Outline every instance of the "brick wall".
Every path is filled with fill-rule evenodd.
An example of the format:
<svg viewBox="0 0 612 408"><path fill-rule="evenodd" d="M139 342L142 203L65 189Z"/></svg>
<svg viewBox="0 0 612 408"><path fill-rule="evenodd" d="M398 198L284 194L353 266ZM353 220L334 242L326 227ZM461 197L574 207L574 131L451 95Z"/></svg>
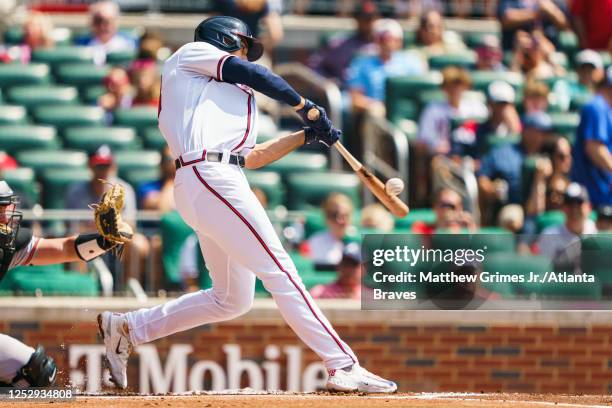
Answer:
<svg viewBox="0 0 612 408"><path fill-rule="evenodd" d="M608 312L594 318L587 312L530 312L522 315L518 312L465 312L454 317L448 312L369 312L328 308L326 312L340 335L355 351L363 365L382 375L398 382L402 391L498 391L608 394L612 389L612 345L608 341L612 330L612 317ZM319 359L307 349L282 321L274 310L256 307L250 314L232 322L204 326L154 342L162 364L170 348L177 344L188 344L194 347L188 358L188 367L201 360L213 361L227 370L223 344L237 344L241 345L241 358L261 363L265 360L264 350L268 346L302 345L302 368ZM38 321L26 318L28 313L22 313L16 321L0 320L0 331L16 337L30 344L42 343L57 360L65 380L69 374L68 356L71 346L98 343L92 311L88 310L81 321L61 321L61 312L55 320ZM130 364L130 384L139 384L139 362L137 353ZM286 387L286 355L282 354L277 360L281 369L281 388ZM82 359L72 369L85 370L86 362ZM382 314L389 313L389 318L380 324ZM4 312L0 304L0 316L11 316ZM248 385L244 376L242 386Z"/></svg>

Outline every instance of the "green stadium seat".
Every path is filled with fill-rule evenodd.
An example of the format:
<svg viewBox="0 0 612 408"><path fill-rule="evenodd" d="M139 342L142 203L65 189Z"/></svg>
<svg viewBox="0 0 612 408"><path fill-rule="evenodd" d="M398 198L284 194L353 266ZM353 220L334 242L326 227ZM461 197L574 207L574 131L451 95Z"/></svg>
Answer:
<svg viewBox="0 0 612 408"><path fill-rule="evenodd" d="M518 255L514 253L496 253L486 254L483 264L483 270L493 274L497 272L503 275L511 275L509 274L524 276L526 281L531 271L542 275L546 272L553 270L551 262L547 257L536 255ZM518 295L528 296L534 294L539 294L543 285L537 283L521 282L511 283L514 292ZM484 287L491 290L492 286L486 283L482 283Z"/></svg>
<svg viewBox="0 0 612 408"><path fill-rule="evenodd" d="M145 128L156 127L158 123L157 116L157 108L148 106L144 107L136 107L129 109L120 109L114 112L114 124L120 126L126 126L135 128L139 133L144 132Z"/></svg>
<svg viewBox="0 0 612 408"><path fill-rule="evenodd" d="M416 209L411 209L407 216L403 218L395 218L395 230L410 230L413 224L417 221L423 222L429 224L435 223L436 217L434 210L430 208L414 208Z"/></svg>
<svg viewBox="0 0 612 408"><path fill-rule="evenodd" d="M104 111L101 107L78 105L72 106L47 106L36 108L33 112L33 116L36 123L51 125L57 127L62 136L65 129L69 127L88 126L97 126L103 124L104 115Z"/></svg>
<svg viewBox="0 0 612 408"><path fill-rule="evenodd" d="M106 144L113 150L130 150L142 148L142 142L136 135L133 129L128 127L72 127L65 130L64 135L65 147L78 150L84 150L92 154L99 146Z"/></svg>
<svg viewBox="0 0 612 408"><path fill-rule="evenodd" d="M160 176L160 168L147 168L145 169L136 169L124 172L123 175L123 179L131 185L136 191L141 184L155 181L159 180Z"/></svg>
<svg viewBox="0 0 612 408"><path fill-rule="evenodd" d="M0 125L0 145L2 149L12 154L14 154L22 150L33 149L56 149L61 146L57 137L55 128L47 126L19 125Z"/></svg>
<svg viewBox="0 0 612 408"><path fill-rule="evenodd" d="M13 169L7 169L2 171L2 177L16 192L27 195L27 199L32 203L38 203L40 200L40 188L35 179L35 173L31 168L23 167Z"/></svg>
<svg viewBox="0 0 612 408"><path fill-rule="evenodd" d="M172 211L163 215L160 220L160 231L162 242L162 262L164 270L165 282L177 285L181 282L179 270L179 261L181 249L186 239L195 232L187 225L176 211Z"/></svg>
<svg viewBox="0 0 612 408"><path fill-rule="evenodd" d="M96 105L99 98L107 92L106 87L99 85L92 86L88 86L80 88L79 92L81 101L85 104L90 105Z"/></svg>
<svg viewBox="0 0 612 408"><path fill-rule="evenodd" d="M476 61L476 53L470 50L465 51L438 55L429 56L429 65L430 69L435 70L441 70L447 67L452 66L457 66L469 69L475 65Z"/></svg>
<svg viewBox="0 0 612 408"><path fill-rule="evenodd" d="M404 103L405 100L416 101L421 92L439 89L442 82L442 78L440 73L436 71L431 71L424 75L400 77L391 77L386 80L386 98L387 118L395 123L401 118L404 117L411 119L416 119L416 114L408 116L402 116L410 112L413 107Z"/></svg>
<svg viewBox="0 0 612 408"><path fill-rule="evenodd" d="M138 169L156 169L159 167L161 160L161 155L158 151L148 150L125 150L114 152L114 157L119 169L119 176L122 177L130 171Z"/></svg>
<svg viewBox="0 0 612 408"><path fill-rule="evenodd" d="M269 208L274 208L279 205L283 204L284 201L285 189L281 181L281 177L278 173L269 171L251 171L245 170L245 174L250 184L251 188L259 188L264 192L268 200L268 204Z"/></svg>
<svg viewBox="0 0 612 408"><path fill-rule="evenodd" d="M60 209L65 208L67 194L71 186L74 184L90 180L92 176L88 168L68 168L70 169L59 168L45 170L41 175L43 190L43 204L45 208Z"/></svg>
<svg viewBox="0 0 612 408"><path fill-rule="evenodd" d="M579 41L577 35L573 31L569 30L565 30L558 33L558 42L559 50L563 52L566 55L573 58L579 49Z"/></svg>
<svg viewBox="0 0 612 408"><path fill-rule="evenodd" d="M4 32L4 43L8 45L18 45L22 43L24 35L23 30L21 26L13 26L7 28Z"/></svg>
<svg viewBox="0 0 612 408"><path fill-rule="evenodd" d="M23 124L27 122L27 114L26 110L23 106L15 105L0 105L0 125L9 124Z"/></svg>
<svg viewBox="0 0 612 408"><path fill-rule="evenodd" d="M486 137L486 143L487 151L497 146L504 144L518 144L521 140L521 134L516 134L501 136L494 134L488 134Z"/></svg>
<svg viewBox="0 0 612 408"><path fill-rule="evenodd" d="M150 149L157 150L161 150L167 145L165 140L161 132L157 126L155 127L150 127L143 130L142 134L145 147Z"/></svg>
<svg viewBox="0 0 612 408"><path fill-rule="evenodd" d="M549 113L551 118L554 132L570 137L574 135L579 124L580 120L580 116L578 113L564 112L560 112L558 113Z"/></svg>
<svg viewBox="0 0 612 408"><path fill-rule="evenodd" d="M93 51L90 47L78 46L60 46L60 47L37 49L32 52L32 62L38 62L45 63L50 65L54 71L58 67L63 64L72 63L93 63Z"/></svg>
<svg viewBox="0 0 612 408"><path fill-rule="evenodd" d="M66 168L77 169L86 167L88 158L84 152L71 150L29 150L18 153L16 156L17 161L23 166L30 167L40 176L45 172L51 169Z"/></svg>
<svg viewBox="0 0 612 408"><path fill-rule="evenodd" d="M483 32L480 31L476 32L467 32L463 34L463 38L466 45L471 49L475 49L483 45L484 45L484 40L485 36L493 35L499 38L501 33L497 32Z"/></svg>
<svg viewBox="0 0 612 408"><path fill-rule="evenodd" d="M106 63L110 65L124 65L128 64L134 60L137 56L136 49L131 51L114 51L107 54L106 59Z"/></svg>
<svg viewBox="0 0 612 408"><path fill-rule="evenodd" d="M99 296L99 285L95 274L85 274L77 272L67 272L60 270L59 271L53 267L19 267L11 270L5 279L6 283L3 282L2 289L7 290L11 290L14 294L25 295L34 295L41 292L43 295L60 296Z"/></svg>
<svg viewBox="0 0 612 408"><path fill-rule="evenodd" d="M502 80L510 84L516 89L520 89L523 84L523 78L520 73L510 72L488 71L483 71L477 70L470 73L473 87L474 89L482 92L486 92L489 84L497 80Z"/></svg>
<svg viewBox="0 0 612 408"><path fill-rule="evenodd" d="M582 237L581 248L582 248L581 263L582 272L592 274L600 281L610 289L612 288L612 262L608 255L612 253L612 234L608 233L602 233L595 235L589 235Z"/></svg>
<svg viewBox="0 0 612 408"><path fill-rule="evenodd" d="M565 215L562 211L558 210L554 210L552 211L548 211L538 215L536 218L536 222L538 234L545 229L551 226L562 225L565 221Z"/></svg>
<svg viewBox="0 0 612 408"><path fill-rule="evenodd" d="M300 274L303 283L307 290L309 290L315 286L320 285L324 285L332 283L337 280L338 276L335 271L317 271L310 274Z"/></svg>
<svg viewBox="0 0 612 408"><path fill-rule="evenodd" d="M68 105L77 103L78 93L75 87L59 86L35 85L37 86L21 86L11 88L7 93L7 100L12 103L26 107L28 109L32 109L40 106L51 105L55 106L60 105Z"/></svg>
<svg viewBox="0 0 612 408"><path fill-rule="evenodd" d="M0 65L0 88L8 88L20 85L32 85L47 84L50 79L50 70L48 65L44 64L37 64L33 63L28 65L18 64L4 64Z"/></svg>
<svg viewBox="0 0 612 408"><path fill-rule="evenodd" d="M11 26L13 27L8 27L4 33L4 43L7 45L21 45L24 40L24 31L22 26ZM61 45L69 45L71 40L72 34L70 29L65 27L57 27L52 30L51 35L53 39L56 46Z"/></svg>
<svg viewBox="0 0 612 408"><path fill-rule="evenodd" d="M470 248L475 249L481 249L486 247L486 254L499 253L511 253L515 252L516 246L515 236L509 231L495 227L483 227L475 233L471 234L470 244Z"/></svg>
<svg viewBox="0 0 612 408"><path fill-rule="evenodd" d="M335 192L343 193L350 197L356 207L360 205L360 183L358 177L353 173L328 173L311 173L295 174L289 175L287 179L288 193L288 198L287 203L289 208L294 210L303 209L314 206L318 207L330 193Z"/></svg>
<svg viewBox="0 0 612 408"><path fill-rule="evenodd" d="M80 88L97 85L103 85L103 80L109 72L109 66L99 66L92 64L65 64L58 67L56 77L58 82L64 84L75 86Z"/></svg>
<svg viewBox="0 0 612 408"><path fill-rule="evenodd" d="M274 171L280 174L284 178L293 173L300 173L305 172L309 173L316 172L324 172L327 168L327 158L324 154L300 152L294 152L264 167L266 171Z"/></svg>

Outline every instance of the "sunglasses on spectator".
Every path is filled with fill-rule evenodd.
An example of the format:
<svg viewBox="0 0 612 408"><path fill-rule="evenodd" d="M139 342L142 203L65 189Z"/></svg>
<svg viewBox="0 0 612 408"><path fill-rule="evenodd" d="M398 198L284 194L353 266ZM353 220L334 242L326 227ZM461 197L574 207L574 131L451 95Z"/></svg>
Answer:
<svg viewBox="0 0 612 408"><path fill-rule="evenodd" d="M337 211L332 211L334 212L331 212L326 215L327 219L334 220L342 219L346 219L349 218L350 214L348 213L341 212Z"/></svg>

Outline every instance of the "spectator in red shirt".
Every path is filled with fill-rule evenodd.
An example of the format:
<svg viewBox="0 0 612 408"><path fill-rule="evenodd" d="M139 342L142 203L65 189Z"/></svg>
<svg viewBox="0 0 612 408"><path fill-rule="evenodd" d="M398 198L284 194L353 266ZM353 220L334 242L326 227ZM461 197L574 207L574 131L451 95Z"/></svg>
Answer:
<svg viewBox="0 0 612 408"><path fill-rule="evenodd" d="M0 171L4 170L13 169L18 167L16 160L7 153L5 152L0 150Z"/></svg>
<svg viewBox="0 0 612 408"><path fill-rule="evenodd" d="M441 229L453 232L458 232L463 229L473 230L476 229L476 225L471 214L463 210L463 204L461 196L455 190L446 187L441 189L436 192L434 199L433 209L436 215L436 220L434 224L428 224L418 221L413 224L412 231L416 233L429 235Z"/></svg>
<svg viewBox="0 0 612 408"><path fill-rule="evenodd" d="M598 50L607 50L610 46L610 41L612 37L612 26L609 21L612 21L612 0L575 0L572 2L571 13L574 17L574 24L576 33L579 39L581 48L586 48Z"/></svg>

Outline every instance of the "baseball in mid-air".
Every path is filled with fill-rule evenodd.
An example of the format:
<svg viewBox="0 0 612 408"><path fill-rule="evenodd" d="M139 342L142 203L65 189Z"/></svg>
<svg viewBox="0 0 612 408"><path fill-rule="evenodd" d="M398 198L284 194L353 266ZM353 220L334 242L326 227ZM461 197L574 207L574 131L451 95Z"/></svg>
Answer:
<svg viewBox="0 0 612 408"><path fill-rule="evenodd" d="M403 191L404 187L404 182L399 178L390 178L385 184L385 190L388 194L393 195L398 195Z"/></svg>

